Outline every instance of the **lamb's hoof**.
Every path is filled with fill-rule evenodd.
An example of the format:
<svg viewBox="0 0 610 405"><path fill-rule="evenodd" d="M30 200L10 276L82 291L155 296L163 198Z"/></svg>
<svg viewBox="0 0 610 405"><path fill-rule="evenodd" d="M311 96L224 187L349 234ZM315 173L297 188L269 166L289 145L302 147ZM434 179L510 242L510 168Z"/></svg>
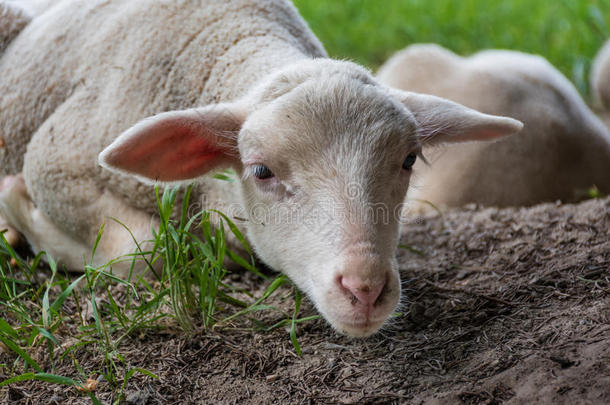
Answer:
<svg viewBox="0 0 610 405"><path fill-rule="evenodd" d="M15 247L19 245L22 241L21 235L17 232L14 228L7 224L4 218L0 217L0 232L2 232L4 237L10 246Z"/></svg>
<svg viewBox="0 0 610 405"><path fill-rule="evenodd" d="M10 195L16 192L21 194L29 198L22 173L14 176L5 176L0 182L0 203ZM21 235L14 227L13 228L1 214L1 206L0 209L0 232L2 232L6 240L10 246L15 247L19 245L23 240Z"/></svg>

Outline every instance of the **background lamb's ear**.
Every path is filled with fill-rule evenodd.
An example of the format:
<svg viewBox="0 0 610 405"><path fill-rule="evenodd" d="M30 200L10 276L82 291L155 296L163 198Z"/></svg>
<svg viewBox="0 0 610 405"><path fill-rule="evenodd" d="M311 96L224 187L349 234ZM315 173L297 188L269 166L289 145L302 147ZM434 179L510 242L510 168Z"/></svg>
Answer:
<svg viewBox="0 0 610 405"><path fill-rule="evenodd" d="M418 124L418 129L423 142L428 145L443 142L455 142L489 140L517 133L523 128L523 124L519 121L511 118L484 114L449 100L434 96L391 89L391 94L407 107L414 115Z"/></svg>
<svg viewBox="0 0 610 405"><path fill-rule="evenodd" d="M246 109L234 104L219 104L202 108L167 112L143 120L123 133L99 155L99 163L105 168L134 175L144 181L177 182L196 178L219 166L236 165L239 161L237 146L237 136L246 116Z"/></svg>

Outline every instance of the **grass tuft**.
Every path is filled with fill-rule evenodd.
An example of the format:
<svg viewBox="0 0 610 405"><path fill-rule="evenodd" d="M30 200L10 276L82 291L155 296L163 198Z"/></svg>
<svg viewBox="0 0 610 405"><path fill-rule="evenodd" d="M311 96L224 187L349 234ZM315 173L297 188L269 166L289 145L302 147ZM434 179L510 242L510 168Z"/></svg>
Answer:
<svg viewBox="0 0 610 405"><path fill-rule="evenodd" d="M75 395L87 394L94 403L100 403L94 392L86 388L86 381L104 380L112 387L114 403L120 402L130 379L136 374L156 378L154 374L129 362L121 352L121 345L125 339L150 330L175 330L177 326L186 332L215 329L220 331L248 322L257 330L266 331L292 323L290 338L299 354L300 347L296 338L295 325L317 317L297 319L301 295L297 293L297 305L293 315L286 314L283 323L269 326L251 317L255 312L278 310L265 302L289 280L282 274L271 281L257 269L253 258L246 260L227 246L228 235L241 243L244 251L251 255L251 250L239 229L225 214L217 211L202 211L192 216L187 215L193 186L184 189L170 188L161 193L155 188L158 206L158 227L153 229L153 239L145 246L153 246L146 252L138 245L137 251L95 268L91 263L105 227L101 226L92 249L90 263L85 265L81 276L64 273L51 257L42 252L27 262L0 236L0 349L14 354L13 364L0 364L0 372L8 377L0 385L21 384L32 380L75 387ZM271 283L259 299L228 281L227 259ZM113 274L113 266L119 263L130 262L130 270L125 279ZM84 364L78 359L90 352L101 354L98 364ZM67 363L72 365L73 373L66 375L57 374L58 365L64 370ZM135 269L145 267L144 274L136 274Z"/></svg>

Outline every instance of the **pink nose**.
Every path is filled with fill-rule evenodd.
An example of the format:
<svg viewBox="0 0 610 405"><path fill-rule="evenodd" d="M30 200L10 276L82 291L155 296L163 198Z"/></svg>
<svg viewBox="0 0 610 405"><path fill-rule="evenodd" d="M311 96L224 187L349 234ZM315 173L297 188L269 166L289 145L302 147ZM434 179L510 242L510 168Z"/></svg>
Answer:
<svg viewBox="0 0 610 405"><path fill-rule="evenodd" d="M341 286L350 292L357 300L361 305L370 306L374 305L379 298L387 282L372 285L364 282L358 277L348 277L341 277L340 282Z"/></svg>

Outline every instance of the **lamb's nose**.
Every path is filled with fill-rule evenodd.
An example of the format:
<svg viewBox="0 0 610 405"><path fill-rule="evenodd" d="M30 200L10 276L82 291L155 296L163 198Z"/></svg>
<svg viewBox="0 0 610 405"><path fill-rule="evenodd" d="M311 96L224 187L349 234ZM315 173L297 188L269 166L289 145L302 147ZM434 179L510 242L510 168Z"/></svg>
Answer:
<svg viewBox="0 0 610 405"><path fill-rule="evenodd" d="M358 277L344 276L346 277L341 277L340 283L342 287L350 292L360 304L367 306L371 306L375 304L379 298L386 284L386 281L374 284L364 282Z"/></svg>

